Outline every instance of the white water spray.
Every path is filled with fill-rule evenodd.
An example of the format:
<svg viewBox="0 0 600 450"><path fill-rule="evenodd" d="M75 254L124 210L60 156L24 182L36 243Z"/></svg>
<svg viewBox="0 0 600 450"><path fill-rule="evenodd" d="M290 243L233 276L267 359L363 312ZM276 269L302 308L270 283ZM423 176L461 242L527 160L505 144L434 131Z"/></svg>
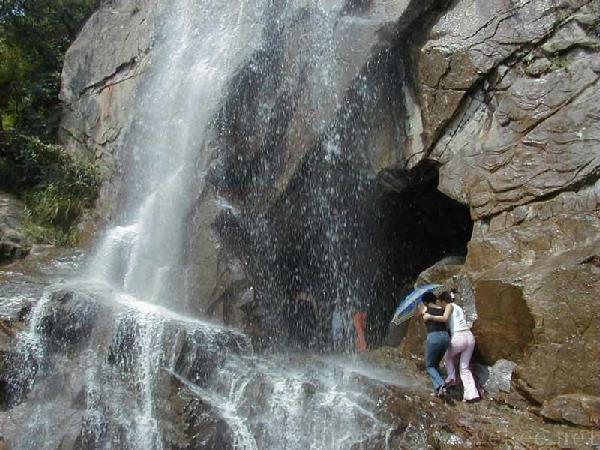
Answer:
<svg viewBox="0 0 600 450"><path fill-rule="evenodd" d="M161 373L167 373L218 413L233 435L232 446L242 449L302 449L327 450L348 448L370 434L385 432L385 426L368 410L372 407L349 380L337 380L328 366L315 375L301 369L305 362L301 356L293 364L285 360L264 361L254 355L246 359L238 355L251 349L243 337L185 316L184 261L186 222L194 195L201 192L210 155L205 152L205 142L210 138L211 123L226 94L228 84L259 45L264 26L263 11L271 2L236 0L175 0L165 3L147 84L140 88L139 103L134 108L126 140L131 162L126 171L123 212L98 244L84 276L68 286L75 292L85 292L97 302L103 315L95 318L95 327L102 327L104 321L112 323L76 338L90 340L75 362L59 361L74 365L83 380L80 387L85 407L80 419L84 425L79 439L90 448L162 449L164 445L157 401ZM336 89L331 82L335 50L330 37L319 35L322 23L330 34L342 2L330 1L331 10L319 10L320 19L311 25L308 50L313 53L314 85L309 101L319 110L337 107L333 103L320 104L322 94ZM41 347L39 329L49 297L45 297L36 310L29 335L34 347ZM59 427L62 416L50 417L51 399L30 432ZM56 448L56 442L32 442L25 439L16 443L18 449ZM223 199L217 205L237 215L240 211ZM319 7L318 1L292 3ZM101 309L110 303L119 313ZM222 357L219 367L205 367ZM227 353L230 345L239 347L236 352ZM266 385L264 397L255 393ZM66 405L62 414L74 413ZM206 369L216 372L203 378Z"/></svg>

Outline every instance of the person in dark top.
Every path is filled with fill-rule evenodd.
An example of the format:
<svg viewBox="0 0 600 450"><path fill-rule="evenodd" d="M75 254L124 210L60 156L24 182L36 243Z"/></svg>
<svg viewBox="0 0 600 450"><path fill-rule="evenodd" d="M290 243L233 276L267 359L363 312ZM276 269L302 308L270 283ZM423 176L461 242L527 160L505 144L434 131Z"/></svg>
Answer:
<svg viewBox="0 0 600 450"><path fill-rule="evenodd" d="M431 379L436 396L442 396L445 392L444 381L439 371L439 365L445 353L449 346L450 340L448 331L445 323L428 320L425 323L427 331L426 346L426 370ZM436 297L433 293L429 292L423 295L423 305L418 309L421 316L428 314L431 316L443 316L444 312L444 308L438 301Z"/></svg>
<svg viewBox="0 0 600 450"><path fill-rule="evenodd" d="M428 323L431 321L439 323L447 323L449 327L450 335L451 336L449 349L446 355L446 365L448 376L445 383L446 388L452 386L456 383L455 360L456 355L460 355L460 374L464 389L463 401L468 402L472 402L480 400L480 394L477 388L476 382L470 369L470 362L475 346L475 339L468 324L462 307L454 303L454 297L455 291L451 292L441 292L438 300L444 308L444 312L442 316L431 316L425 313L422 318Z"/></svg>

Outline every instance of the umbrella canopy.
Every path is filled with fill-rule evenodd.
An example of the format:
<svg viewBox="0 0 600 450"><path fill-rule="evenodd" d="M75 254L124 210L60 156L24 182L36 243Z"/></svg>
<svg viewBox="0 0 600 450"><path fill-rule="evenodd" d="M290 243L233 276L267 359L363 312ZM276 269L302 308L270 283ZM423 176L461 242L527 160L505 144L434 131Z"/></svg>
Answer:
<svg viewBox="0 0 600 450"><path fill-rule="evenodd" d="M402 301L397 308L392 319L392 323L399 325L406 321L414 315L417 306L421 301L423 295L428 292L432 292L442 286L438 284L430 284L428 285L420 286L407 295Z"/></svg>

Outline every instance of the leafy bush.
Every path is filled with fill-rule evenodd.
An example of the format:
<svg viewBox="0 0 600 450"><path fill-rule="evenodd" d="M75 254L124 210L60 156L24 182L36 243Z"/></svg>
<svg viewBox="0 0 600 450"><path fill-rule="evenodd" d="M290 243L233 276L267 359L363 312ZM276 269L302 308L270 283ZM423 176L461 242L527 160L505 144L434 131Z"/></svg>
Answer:
<svg viewBox="0 0 600 450"><path fill-rule="evenodd" d="M39 139L26 136L5 136L4 144L0 150L0 189L14 192L25 200L26 208L26 231L35 241L67 245L75 245L77 240L76 224L85 209L91 207L97 195L100 179L97 167L91 162L67 154L61 146L42 143Z"/></svg>
<svg viewBox="0 0 600 450"><path fill-rule="evenodd" d="M99 181L97 170L92 163L67 155L60 146L55 145L62 107L59 99L60 75L65 53L86 19L100 5L100 0L0 0L0 189L14 193L25 201L27 210L26 230L36 241L63 244L74 244L77 238L76 223L85 209L91 206L96 197Z"/></svg>
<svg viewBox="0 0 600 450"><path fill-rule="evenodd" d="M60 75L66 50L75 37L86 19L99 4L99 0L0 0L0 130L17 130L22 134L38 136L47 142L55 141L61 113L61 107L58 95L60 87Z"/></svg>

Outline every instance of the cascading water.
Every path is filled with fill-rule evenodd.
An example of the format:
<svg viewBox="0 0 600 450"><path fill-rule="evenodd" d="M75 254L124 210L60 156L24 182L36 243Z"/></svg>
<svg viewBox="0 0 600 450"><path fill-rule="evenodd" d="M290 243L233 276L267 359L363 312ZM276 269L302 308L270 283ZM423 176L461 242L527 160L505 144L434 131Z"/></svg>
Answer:
<svg viewBox="0 0 600 450"><path fill-rule="evenodd" d="M185 217L190 211L193 192L201 190L208 157L202 150L209 132L210 122L223 98L223 91L238 66L255 48L261 35L262 2L230 1L214 3L180 0L166 6L160 34L156 38L158 48L151 64L152 76L142 93L132 118L127 143L131 150L125 192L127 198L120 224L109 230L90 265L87 277L105 282L149 303L161 303L173 308L184 304L185 292L180 287L185 268L183 264Z"/></svg>
<svg viewBox="0 0 600 450"><path fill-rule="evenodd" d="M35 377L20 371L13 381L16 401L9 424L3 432L15 449L86 448L152 449L171 448L314 449L346 449L373 436L383 436L390 428L373 413L376 408L353 375L358 369L345 369L340 363L309 355L260 357L253 354L249 339L243 334L189 317L184 250L186 218L192 208L193 192L201 192L211 155L203 150L211 132L211 123L238 68L259 46L271 2L176 0L165 5L148 78L134 110L126 142L132 154L126 172L124 208L116 222L100 241L85 270L68 282L49 287L35 309L30 326L20 337L21 352L35 362ZM321 80L323 89L331 89L329 70L335 70L335 64L317 64L316 81ZM332 41L309 47L318 62L333 56ZM331 21L344 2L330 2L332 7L321 15ZM334 108L336 102L319 106L320 94L313 90L315 107ZM310 30L313 43L318 43L318 29Z"/></svg>

